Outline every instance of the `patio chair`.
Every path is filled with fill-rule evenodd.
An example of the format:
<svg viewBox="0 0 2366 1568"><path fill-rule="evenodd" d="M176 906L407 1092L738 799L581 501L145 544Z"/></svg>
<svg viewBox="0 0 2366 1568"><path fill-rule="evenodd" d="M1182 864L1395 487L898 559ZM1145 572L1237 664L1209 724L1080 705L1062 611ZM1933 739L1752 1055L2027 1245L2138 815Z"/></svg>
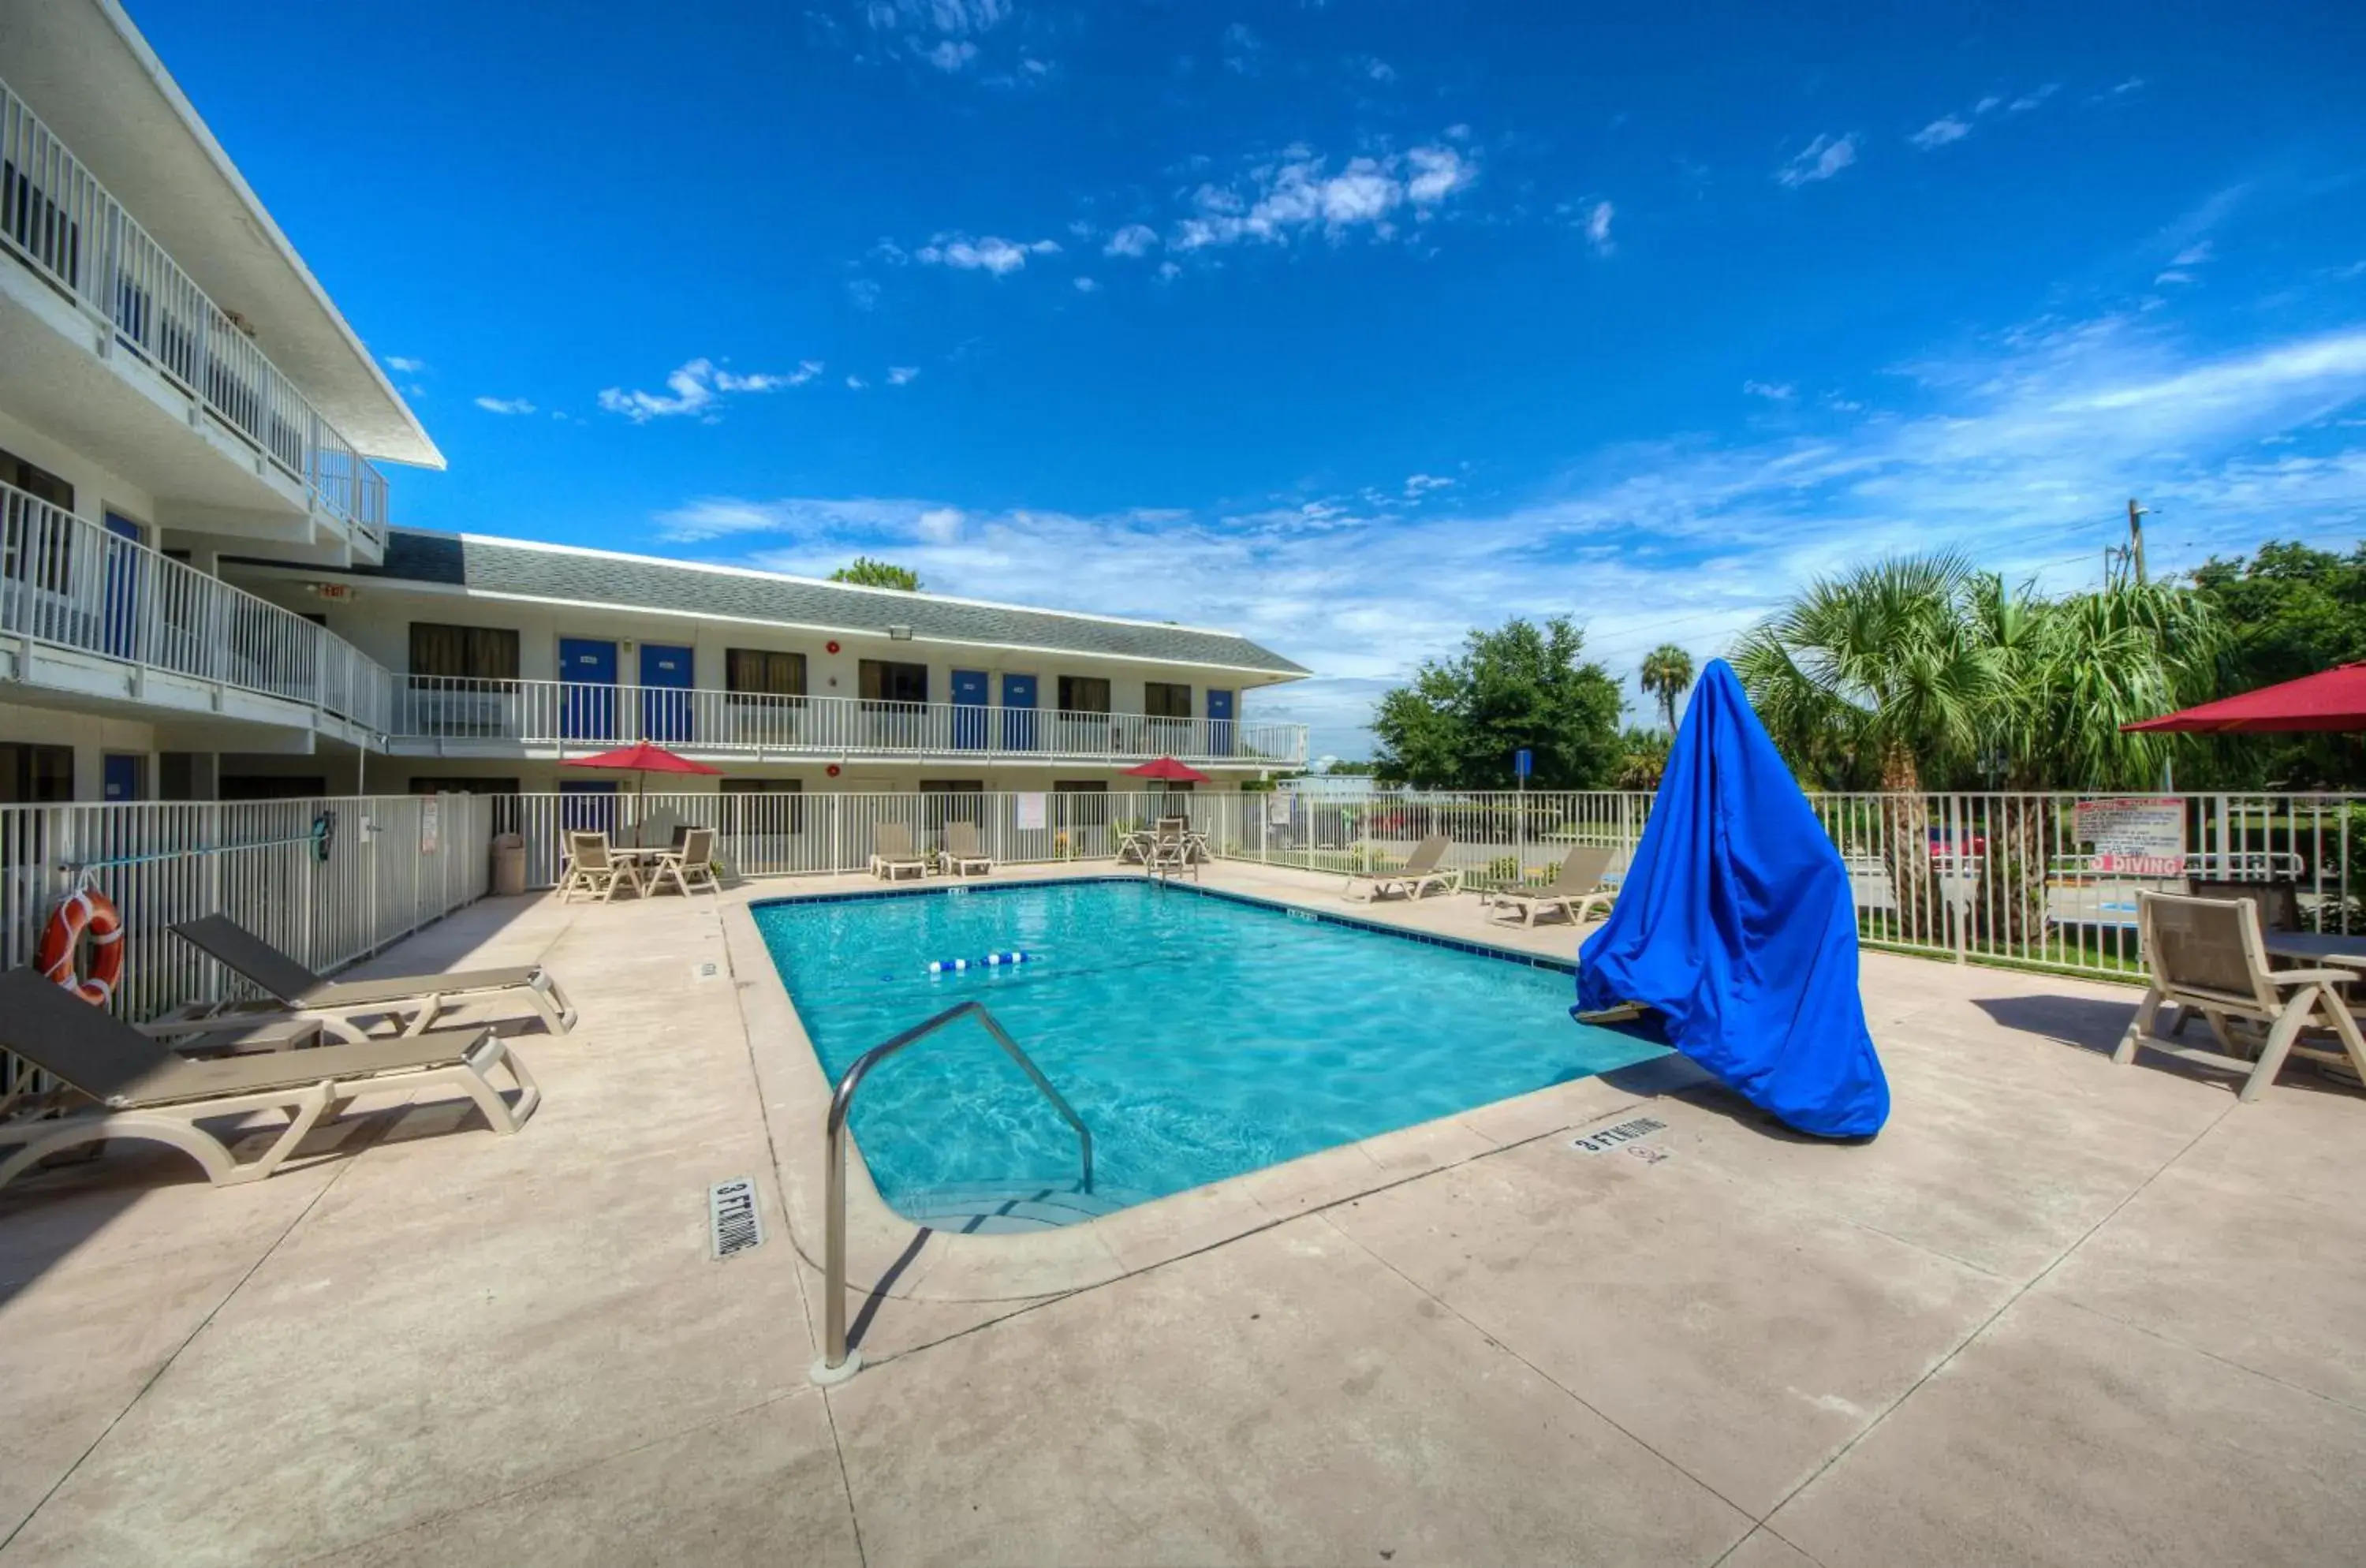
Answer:
<svg viewBox="0 0 2366 1568"><path fill-rule="evenodd" d="M874 849L869 859L869 869L873 875L893 881L907 871L925 878L930 869L929 862L915 850L912 828L907 824L897 822L880 822L873 826Z"/></svg>
<svg viewBox="0 0 2366 1568"><path fill-rule="evenodd" d="M1191 870L1196 878L1200 855L1196 840L1189 831L1188 818L1181 817L1166 817L1156 819L1153 831L1144 850L1144 863L1146 871L1155 873Z"/></svg>
<svg viewBox="0 0 2366 1568"><path fill-rule="evenodd" d="M478 1028L203 1060L191 1059L69 993L28 965L0 976L0 1044L66 1088L0 1099L0 1149L14 1149L0 1164L0 1189L51 1154L106 1139L148 1139L188 1153L218 1187L257 1180L272 1175L321 1121L333 1120L359 1095L450 1087L473 1099L497 1134L513 1134L535 1111L540 1091L524 1066L490 1029ZM242 1162L225 1139L200 1123L275 1110L285 1111L287 1122L260 1155ZM504 1068L519 1095L513 1105L487 1075L496 1066ZM242 1126L226 1135L244 1138Z"/></svg>
<svg viewBox="0 0 2366 1568"><path fill-rule="evenodd" d="M2209 899L2145 891L2138 894L2138 926L2152 981L2112 1059L2123 1065L2133 1062L2141 1044L2248 1073L2239 1099L2255 1101L2273 1081L2289 1055L2349 1065L2366 1077L2366 1042L2337 987L2360 977L2354 969L2270 969L2255 902L2246 899ZM2151 1035L2159 1010L2166 1004L2201 1013L2225 1051L2224 1055L2175 1046ZM2230 1020L2259 1026L2267 1032L2255 1061L2248 1057L2228 1028ZM2309 1027L2330 1029L2341 1044L2339 1052L2301 1043L2299 1037Z"/></svg>
<svg viewBox="0 0 2366 1568"><path fill-rule="evenodd" d="M1597 905L1606 908L1615 899L1616 890L1604 885L1603 879L1614 852L1606 847L1581 845L1570 850L1550 885L1540 890L1512 888L1498 891L1493 897L1491 919L1517 912L1524 926L1532 927L1538 916L1557 910L1574 925L1593 917Z"/></svg>
<svg viewBox="0 0 2366 1568"><path fill-rule="evenodd" d="M1353 897L1358 881L1369 882L1369 900L1375 901L1401 895L1411 900L1418 899L1436 887L1453 895L1462 891L1463 869L1442 864L1453 842L1449 835L1435 834L1422 840L1401 869L1367 877L1351 877L1344 895Z"/></svg>
<svg viewBox="0 0 2366 1568"><path fill-rule="evenodd" d="M569 833L569 863L558 891L561 902L570 901L577 891L597 897L603 902L612 901L619 886L630 886L637 897L647 892L637 857L617 855L606 832L577 831Z"/></svg>
<svg viewBox="0 0 2366 1568"><path fill-rule="evenodd" d="M939 870L953 874L967 874L973 867L989 875L994 868L994 860L983 851L978 839L976 825L971 821L956 819L946 822L942 846L938 853Z"/></svg>
<svg viewBox="0 0 2366 1568"><path fill-rule="evenodd" d="M552 1034L569 1031L578 1015L549 972L539 964L491 969L339 981L326 979L226 917L215 914L172 926L173 931L256 986L291 1012L349 1023L358 1019L385 1018L393 1021L404 1035L426 1033L447 1006L513 998L531 1006Z"/></svg>
<svg viewBox="0 0 2366 1568"><path fill-rule="evenodd" d="M715 831L705 828L687 828L678 830L675 846L656 856L655 869L647 886L653 893L670 881L685 897L698 887L720 896L721 887L713 867Z"/></svg>

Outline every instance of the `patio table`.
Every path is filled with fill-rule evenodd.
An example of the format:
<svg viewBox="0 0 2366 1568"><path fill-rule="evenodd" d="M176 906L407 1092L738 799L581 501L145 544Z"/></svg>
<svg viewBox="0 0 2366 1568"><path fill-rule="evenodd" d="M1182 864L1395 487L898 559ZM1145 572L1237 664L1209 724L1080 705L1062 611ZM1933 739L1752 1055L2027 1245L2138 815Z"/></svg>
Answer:
<svg viewBox="0 0 2366 1568"><path fill-rule="evenodd" d="M2263 933L2265 950L2270 956L2299 964L2335 964L2366 970L2366 933L2345 934L2272 931Z"/></svg>

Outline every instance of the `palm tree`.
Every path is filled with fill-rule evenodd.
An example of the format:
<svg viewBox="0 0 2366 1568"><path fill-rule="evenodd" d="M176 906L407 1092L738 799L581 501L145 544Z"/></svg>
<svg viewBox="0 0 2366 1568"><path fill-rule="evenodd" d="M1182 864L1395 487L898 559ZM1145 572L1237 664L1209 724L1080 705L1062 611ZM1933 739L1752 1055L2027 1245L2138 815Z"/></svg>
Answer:
<svg viewBox="0 0 2366 1568"><path fill-rule="evenodd" d="M1932 941L1944 923L1930 845L1930 809L1921 793L1926 778L1972 756L1996 712L2004 665L1976 628L1973 605L1988 580L1957 555L1885 558L1844 576L1819 580L1776 615L1745 635L1733 656L1736 671L1770 732L1802 773L1872 775L1887 796L1880 807L1881 852L1891 879L1900 939Z"/></svg>
<svg viewBox="0 0 2366 1568"><path fill-rule="evenodd" d="M1640 665L1639 683L1644 693L1657 697L1668 730L1673 734L1676 727L1675 706L1695 678L1695 667L1690 654L1674 644L1662 644L1646 655Z"/></svg>

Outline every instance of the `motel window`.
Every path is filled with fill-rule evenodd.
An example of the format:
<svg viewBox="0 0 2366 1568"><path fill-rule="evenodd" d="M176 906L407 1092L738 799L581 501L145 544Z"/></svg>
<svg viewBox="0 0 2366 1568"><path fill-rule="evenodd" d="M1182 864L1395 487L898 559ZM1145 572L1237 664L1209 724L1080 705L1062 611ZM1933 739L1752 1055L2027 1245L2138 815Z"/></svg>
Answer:
<svg viewBox="0 0 2366 1568"><path fill-rule="evenodd" d="M74 493L72 485L60 477L28 461L17 457L4 449L0 449L0 481L69 513L74 508Z"/></svg>
<svg viewBox="0 0 2366 1568"><path fill-rule="evenodd" d="M860 695L865 701L923 703L928 701L929 672L926 664L871 660L862 660L860 663Z"/></svg>
<svg viewBox="0 0 2366 1568"><path fill-rule="evenodd" d="M727 804L724 826L727 831L755 834L801 834L804 830L803 784L796 778L725 777L718 783L721 795L731 796L787 796L779 803L759 799L739 799Z"/></svg>
<svg viewBox="0 0 2366 1568"><path fill-rule="evenodd" d="M1110 682L1106 678L1063 675L1059 679L1059 708L1065 712L1105 714L1110 712Z"/></svg>
<svg viewBox="0 0 2366 1568"><path fill-rule="evenodd" d="M986 785L981 780L940 780L921 779L917 787L926 801L926 826L932 830L941 829L948 820L966 820L982 827L985 823L984 798Z"/></svg>
<svg viewBox="0 0 2366 1568"><path fill-rule="evenodd" d="M1183 718L1192 716L1192 689L1188 683L1151 682L1146 683L1144 711L1147 716Z"/></svg>
<svg viewBox="0 0 2366 1568"><path fill-rule="evenodd" d="M1076 797L1062 800L1058 821L1064 825L1080 827L1106 825L1109 818L1106 780L1075 781L1055 781L1053 792L1061 796Z"/></svg>
<svg viewBox="0 0 2366 1568"><path fill-rule="evenodd" d="M519 678L519 639L516 630L413 622L410 628L409 670L412 676L456 679L513 681Z"/></svg>
<svg viewBox="0 0 2366 1568"><path fill-rule="evenodd" d="M520 780L513 777L477 777L414 775L410 780L409 793L417 795L445 794L513 795L520 792Z"/></svg>
<svg viewBox="0 0 2366 1568"><path fill-rule="evenodd" d="M777 696L804 696L806 692L806 661L804 653L733 648L726 650L727 690L732 694Z"/></svg>
<svg viewBox="0 0 2366 1568"><path fill-rule="evenodd" d="M5 558L0 558L0 578L18 583L27 582L53 592L66 592L71 580L71 551L75 527L10 499L5 510ZM0 482L70 514L74 505L73 488L60 477L0 448ZM33 540L35 571L19 557L28 537Z"/></svg>
<svg viewBox="0 0 2366 1568"><path fill-rule="evenodd" d="M70 802L73 797L73 752L71 747L51 745L0 743L0 804L39 804Z"/></svg>

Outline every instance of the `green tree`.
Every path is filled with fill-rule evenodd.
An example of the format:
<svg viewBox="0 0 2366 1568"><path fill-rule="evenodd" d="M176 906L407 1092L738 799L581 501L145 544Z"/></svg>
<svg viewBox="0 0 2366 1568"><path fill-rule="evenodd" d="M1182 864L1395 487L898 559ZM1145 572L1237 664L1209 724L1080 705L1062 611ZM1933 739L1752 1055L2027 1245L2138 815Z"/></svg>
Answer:
<svg viewBox="0 0 2366 1568"><path fill-rule="evenodd" d="M920 585L917 573L910 569L864 556L858 556L853 562L832 572L829 581L865 586L915 592Z"/></svg>
<svg viewBox="0 0 2366 1568"><path fill-rule="evenodd" d="M1673 644L1664 644L1651 650L1642 660L1639 677L1639 689L1658 701L1668 730L1672 736L1676 727L1676 705L1696 677L1693 659L1684 649Z"/></svg>
<svg viewBox="0 0 2366 1568"><path fill-rule="evenodd" d="M2226 633L2216 694L2227 696L2366 660L2366 544L2341 554L2285 541L2269 541L2248 560L2214 558L2193 573L2196 592L2214 612ZM2316 735L2240 735L2214 738L2194 749L2191 769L2182 752L2179 761L2180 781L2227 788L2351 789L2366 786L2366 752L2355 736Z"/></svg>
<svg viewBox="0 0 2366 1568"><path fill-rule="evenodd" d="M1664 773L1672 745L1672 733L1647 727L1628 727L1621 736L1621 756L1616 783L1620 789L1638 791L1656 790Z"/></svg>
<svg viewBox="0 0 2366 1568"><path fill-rule="evenodd" d="M1411 684L1390 692L1380 700L1372 727L1378 744L1374 762L1380 779L1425 788L1504 789L1515 784L1514 754L1524 748L1534 752L1533 786L1549 789L1599 789L1613 781L1623 757L1617 723L1624 703L1617 684L1599 664L1582 660L1583 635L1567 617L1553 617L1542 626L1517 618L1493 631L1473 629L1459 658L1423 662Z"/></svg>

